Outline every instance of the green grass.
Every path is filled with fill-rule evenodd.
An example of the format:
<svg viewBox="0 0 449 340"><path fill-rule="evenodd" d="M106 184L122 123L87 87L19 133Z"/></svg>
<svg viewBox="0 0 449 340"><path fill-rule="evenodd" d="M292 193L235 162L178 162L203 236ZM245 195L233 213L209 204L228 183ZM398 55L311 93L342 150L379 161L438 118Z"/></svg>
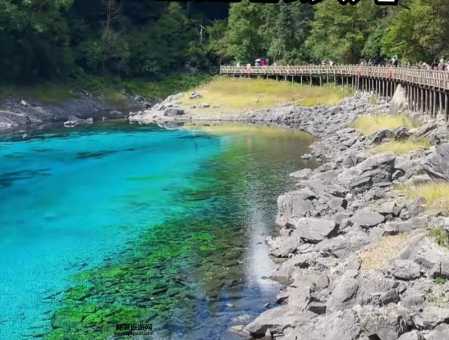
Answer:
<svg viewBox="0 0 449 340"><path fill-rule="evenodd" d="M447 279L443 277L439 276L437 277L435 277L433 281L436 284L440 285L444 285L447 281Z"/></svg>
<svg viewBox="0 0 449 340"><path fill-rule="evenodd" d="M411 139L400 141L391 141L378 145L371 149L371 153L385 153L389 152L397 155L401 155L406 154L413 151L424 150L431 146L430 142L424 138L419 139Z"/></svg>
<svg viewBox="0 0 449 340"><path fill-rule="evenodd" d="M380 114L378 115L364 115L359 117L353 122L352 126L362 134L365 135L370 135L380 130L387 129L393 129L401 127L409 128L413 128L417 126L415 122L411 120L408 116L403 114L399 115Z"/></svg>
<svg viewBox="0 0 449 340"><path fill-rule="evenodd" d="M149 100L160 100L172 94L193 88L210 79L208 75L201 74L197 75L181 75L171 76L158 81L153 81L142 79L123 79L116 77L103 77L85 76L61 82L50 82L24 86L16 85L0 85L0 99L11 97L16 98L22 98L26 100L36 100L45 104L58 104L66 100L79 97L80 90L85 90L115 107L120 108L124 106L128 103L127 94L140 95Z"/></svg>
<svg viewBox="0 0 449 340"><path fill-rule="evenodd" d="M399 187L399 191L405 194L405 196L411 199L415 200L419 198L424 198L426 208L430 210L436 210L444 212L449 213L449 182L431 182L433 183L428 183L416 185L403 185Z"/></svg>
<svg viewBox="0 0 449 340"><path fill-rule="evenodd" d="M48 83L39 83L41 84L30 86L16 86L6 85L0 86L0 99L9 98L7 97L21 98L27 100L33 99L41 102L47 104L56 104L64 101L70 99L76 98L76 96L72 90L72 88L66 84Z"/></svg>
<svg viewBox="0 0 449 340"><path fill-rule="evenodd" d="M196 99L189 99L190 93L186 93L182 100L183 105L189 107L196 104L206 103L218 107L220 111L229 112L242 112L250 110L267 108L282 104L289 103L304 106L329 105L334 105L338 103L344 98L351 95L353 91L348 88L336 88L328 86L318 87L313 87L297 84L292 84L291 82L260 79L246 79L222 77L215 77L213 80L195 89L203 97ZM206 108L207 112L212 108Z"/></svg>
<svg viewBox="0 0 449 340"><path fill-rule="evenodd" d="M449 234L446 230L441 227L435 227L437 228L432 228L429 233L430 236L439 246L444 247L449 249Z"/></svg>

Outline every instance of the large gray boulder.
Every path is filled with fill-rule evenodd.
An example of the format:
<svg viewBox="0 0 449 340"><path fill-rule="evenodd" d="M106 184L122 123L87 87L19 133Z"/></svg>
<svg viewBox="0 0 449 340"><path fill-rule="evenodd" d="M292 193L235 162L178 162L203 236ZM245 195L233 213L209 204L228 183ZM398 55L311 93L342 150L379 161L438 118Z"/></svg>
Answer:
<svg viewBox="0 0 449 340"><path fill-rule="evenodd" d="M295 323L297 316L294 310L291 310L289 306L284 305L267 310L259 315L255 320L246 326L246 330L254 337L261 337L265 335L268 329L272 334L278 335L282 334L284 329L291 326Z"/></svg>
<svg viewBox="0 0 449 340"><path fill-rule="evenodd" d="M281 226L285 226L289 220L301 217L310 216L313 206L312 200L316 198L316 195L312 191L307 189L292 191L279 196L277 200L278 208L278 213L276 219L276 223Z"/></svg>
<svg viewBox="0 0 449 340"><path fill-rule="evenodd" d="M441 324L434 328L426 337L426 340L444 340L449 339L449 325L447 324Z"/></svg>
<svg viewBox="0 0 449 340"><path fill-rule="evenodd" d="M377 306L370 305L353 307L360 321L361 327L369 339L396 340L403 331L405 327L404 326L411 323L410 313L408 309L402 307L396 304L390 304L380 308Z"/></svg>
<svg viewBox="0 0 449 340"><path fill-rule="evenodd" d="M391 270L392 275L396 278L402 280L413 280L419 278L421 275L421 271L420 266L412 261L408 260L402 260L398 259L393 262L393 264Z"/></svg>
<svg viewBox="0 0 449 340"><path fill-rule="evenodd" d="M432 178L445 180L449 182L449 143L447 143L436 146L435 150L432 154L426 161L424 165L424 169Z"/></svg>
<svg viewBox="0 0 449 340"><path fill-rule="evenodd" d="M432 329L441 324L449 320L449 308L443 308L436 306L430 305L426 305L428 306L424 306L423 311L419 313L414 316L413 320L418 329ZM440 338L443 339L445 338Z"/></svg>
<svg viewBox="0 0 449 340"><path fill-rule="evenodd" d="M361 329L359 322L356 316L352 310L346 310L341 312L335 312L327 316L325 320L321 325L325 330L325 335L324 340L353 340L358 339Z"/></svg>
<svg viewBox="0 0 449 340"><path fill-rule="evenodd" d="M327 219L321 218L299 218L290 221L289 224L295 228L294 233L293 231L292 236L304 241L312 243L317 243L321 241L325 238L329 236L336 229L337 225L334 220Z"/></svg>
<svg viewBox="0 0 449 340"><path fill-rule="evenodd" d="M339 278L335 285L331 295L327 303L327 310L332 312L335 311L340 311L345 309L349 307L355 303L355 299L359 288L359 282L357 278L358 272L353 270L348 270L344 275Z"/></svg>
<svg viewBox="0 0 449 340"><path fill-rule="evenodd" d="M376 226L384 222L385 220L385 216L368 208L364 208L359 210L352 216L351 221L355 224L363 228L371 228Z"/></svg>

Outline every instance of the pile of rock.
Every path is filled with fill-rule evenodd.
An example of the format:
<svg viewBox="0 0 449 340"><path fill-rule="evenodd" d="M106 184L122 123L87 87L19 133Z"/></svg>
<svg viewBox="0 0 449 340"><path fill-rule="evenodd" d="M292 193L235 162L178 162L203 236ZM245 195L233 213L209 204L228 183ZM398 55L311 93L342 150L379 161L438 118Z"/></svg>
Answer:
<svg viewBox="0 0 449 340"><path fill-rule="evenodd" d="M280 263L270 277L286 286L278 296L276 307L266 311L240 331L250 337L272 339L325 340L390 340L449 339L449 267L449 250L436 244L429 235L427 227L440 226L449 231L449 220L441 216L441 212L426 212L423 200L410 202L393 188L400 183L420 183L430 181L434 178L449 179L449 144L445 144L446 132L437 124L428 124L417 130L383 130L365 138L347 126L361 112L385 112L385 104L370 107L365 98L359 97L356 104L352 98L339 108L321 109L317 112L289 107L280 112L253 117L254 121L267 121L299 127L321 138L312 147L312 156L324 161L318 168L301 170L292 174L297 181L297 188L280 196L278 200L278 213L276 221L280 226L279 235L268 239L272 255ZM433 136L438 145L426 151L418 151L402 156L390 154L373 155L366 151L372 145L392 138L401 139L411 136Z"/></svg>
<svg viewBox="0 0 449 340"><path fill-rule="evenodd" d="M185 115L184 109L179 106L178 102L182 94L178 94L171 96L167 97L163 102L159 103L148 109L141 111L130 113L128 118L130 122L136 122L142 124L160 123L174 121L180 117Z"/></svg>

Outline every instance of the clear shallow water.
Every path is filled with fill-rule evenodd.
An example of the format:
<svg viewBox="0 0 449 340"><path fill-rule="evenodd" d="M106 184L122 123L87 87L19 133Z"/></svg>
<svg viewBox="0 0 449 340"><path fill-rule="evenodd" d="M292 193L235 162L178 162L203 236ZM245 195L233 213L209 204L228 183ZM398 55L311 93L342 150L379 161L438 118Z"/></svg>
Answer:
<svg viewBox="0 0 449 340"><path fill-rule="evenodd" d="M0 339L15 339L38 334L60 339L63 335L72 338L103 338L112 333L116 323L143 321L152 325L156 337L169 338L209 339L229 337L225 330L239 319L247 319L264 309L264 303L272 302L277 286L262 278L272 270L263 239L272 232L277 196L288 184L287 173L304 166L299 159L310 141L301 134L269 129L223 129L212 134L182 130L163 130L157 127L133 128L124 127L98 128L43 135L24 141L0 141L0 306L9 306L0 310Z"/></svg>

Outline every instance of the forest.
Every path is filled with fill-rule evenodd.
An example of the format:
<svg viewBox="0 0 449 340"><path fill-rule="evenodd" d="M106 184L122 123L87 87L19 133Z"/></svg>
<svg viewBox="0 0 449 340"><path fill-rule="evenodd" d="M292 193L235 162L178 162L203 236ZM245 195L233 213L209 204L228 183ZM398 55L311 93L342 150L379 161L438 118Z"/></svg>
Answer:
<svg viewBox="0 0 449 340"><path fill-rule="evenodd" d="M33 82L44 80L113 75L123 78L137 78L157 80L171 74L213 72L220 63L248 63L259 57L267 57L278 64L316 63L328 58L337 63L356 63L363 59L389 58L395 55L404 63L431 62L437 58L449 58L449 2L445 0L401 0L399 6L378 6L371 0L361 0L356 6L344 6L333 0L325 0L315 5L294 2L271 4L252 3L245 0L237 3L171 2L147 0L1 0L0 5L0 70L3 82Z"/></svg>

